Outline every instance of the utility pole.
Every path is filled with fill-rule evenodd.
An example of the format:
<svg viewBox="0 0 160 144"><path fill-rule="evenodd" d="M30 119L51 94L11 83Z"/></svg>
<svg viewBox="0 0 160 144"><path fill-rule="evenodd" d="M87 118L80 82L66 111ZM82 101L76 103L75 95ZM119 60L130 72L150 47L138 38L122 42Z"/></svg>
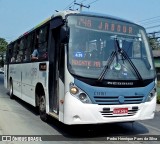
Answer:
<svg viewBox="0 0 160 144"><path fill-rule="evenodd" d="M88 8L90 8L90 5L87 6L82 4L83 3L78 3L74 2L75 5L79 5L80 7L80 12L81 12L83 7Z"/></svg>

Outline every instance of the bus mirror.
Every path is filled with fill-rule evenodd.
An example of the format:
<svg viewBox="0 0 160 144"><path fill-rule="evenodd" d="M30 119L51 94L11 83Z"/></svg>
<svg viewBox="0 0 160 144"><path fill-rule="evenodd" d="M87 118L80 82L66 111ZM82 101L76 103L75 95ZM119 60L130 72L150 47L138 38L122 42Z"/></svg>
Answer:
<svg viewBox="0 0 160 144"><path fill-rule="evenodd" d="M55 17L52 21L51 19L50 25L50 29L55 29L63 25L64 23L63 19L60 17Z"/></svg>
<svg viewBox="0 0 160 144"><path fill-rule="evenodd" d="M60 35L60 39L61 43L68 43L69 41L69 27L65 26L63 26L62 28L61 26Z"/></svg>

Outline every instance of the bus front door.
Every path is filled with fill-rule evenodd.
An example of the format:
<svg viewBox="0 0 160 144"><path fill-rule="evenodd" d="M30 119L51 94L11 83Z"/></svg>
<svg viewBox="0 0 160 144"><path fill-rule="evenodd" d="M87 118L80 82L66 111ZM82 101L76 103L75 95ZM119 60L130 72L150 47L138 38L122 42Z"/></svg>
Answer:
<svg viewBox="0 0 160 144"><path fill-rule="evenodd" d="M58 69L58 45L57 32L56 30L51 30L50 36L50 40L49 57L49 105L50 111L55 113L58 114L58 88L59 90L58 85L59 74Z"/></svg>

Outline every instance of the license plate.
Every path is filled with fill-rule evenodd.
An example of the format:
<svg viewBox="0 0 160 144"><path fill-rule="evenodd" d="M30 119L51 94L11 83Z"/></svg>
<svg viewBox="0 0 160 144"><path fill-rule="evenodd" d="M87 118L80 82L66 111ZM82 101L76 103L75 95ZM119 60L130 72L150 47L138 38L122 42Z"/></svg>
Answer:
<svg viewBox="0 0 160 144"><path fill-rule="evenodd" d="M113 110L113 114L127 114L128 112L128 108L114 108Z"/></svg>

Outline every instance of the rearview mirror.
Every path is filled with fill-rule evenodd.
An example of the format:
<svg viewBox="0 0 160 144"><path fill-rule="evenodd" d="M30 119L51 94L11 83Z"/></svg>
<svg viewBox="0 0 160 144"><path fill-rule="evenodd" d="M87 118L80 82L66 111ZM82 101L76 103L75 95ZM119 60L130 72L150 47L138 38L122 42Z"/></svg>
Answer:
<svg viewBox="0 0 160 144"><path fill-rule="evenodd" d="M50 23L50 29L55 29L63 25L64 24L64 20L60 17L56 17L52 19Z"/></svg>

